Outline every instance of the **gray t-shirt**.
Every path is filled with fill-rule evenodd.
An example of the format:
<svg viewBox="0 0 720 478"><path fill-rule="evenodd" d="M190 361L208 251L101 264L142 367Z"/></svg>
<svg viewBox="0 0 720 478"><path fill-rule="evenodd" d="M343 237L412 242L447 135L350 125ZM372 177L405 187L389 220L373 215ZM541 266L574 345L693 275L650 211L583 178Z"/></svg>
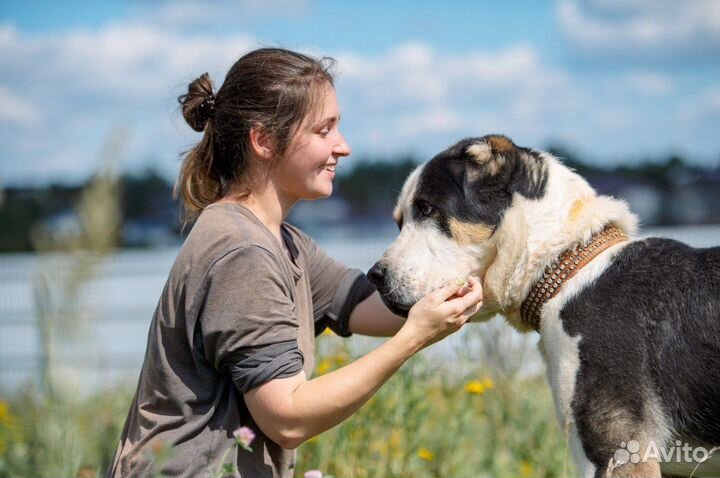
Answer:
<svg viewBox="0 0 720 478"><path fill-rule="evenodd" d="M295 452L281 448L263 434L253 420L244 401L243 392L275 378L294 376L302 370L310 377L314 367L314 337L328 326L341 335L348 336L347 319L355 305L372 293L373 289L361 271L345 267L329 257L306 235L296 228L284 223L282 227L283 238L292 258L288 256L272 233L246 208L233 204L212 204L202 212L177 257L156 309L150 328L146 354L137 390L107 477L149 476L153 474L199 478L213 476L225 463L237 465L239 477L284 477L294 475ZM256 435L251 452L234 446L233 431L242 426L250 427Z"/></svg>

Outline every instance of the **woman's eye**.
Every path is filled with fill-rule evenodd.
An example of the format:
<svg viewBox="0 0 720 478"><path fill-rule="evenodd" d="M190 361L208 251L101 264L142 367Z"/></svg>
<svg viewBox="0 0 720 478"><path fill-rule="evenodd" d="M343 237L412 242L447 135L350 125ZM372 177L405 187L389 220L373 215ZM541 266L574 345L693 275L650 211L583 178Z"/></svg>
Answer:
<svg viewBox="0 0 720 478"><path fill-rule="evenodd" d="M318 132L321 136L327 136L329 134L330 130L328 128L324 128Z"/></svg>

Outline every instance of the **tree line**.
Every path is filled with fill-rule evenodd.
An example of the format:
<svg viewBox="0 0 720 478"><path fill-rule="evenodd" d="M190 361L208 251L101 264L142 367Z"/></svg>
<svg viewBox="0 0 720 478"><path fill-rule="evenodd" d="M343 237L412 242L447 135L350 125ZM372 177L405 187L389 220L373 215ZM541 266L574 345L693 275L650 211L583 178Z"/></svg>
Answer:
<svg viewBox="0 0 720 478"><path fill-rule="evenodd" d="M662 226L689 224L720 223L720 164L712 166L695 165L678 156L668 156L665 160L621 165L610 168L597 166L582 160L563 147L549 147L550 151L588 180L599 193L625 198L633 210L640 215L642 224ZM37 247L33 238L39 228L59 229L76 227L74 220L74 207L87 183L74 185L51 184L39 187L8 187L0 192L0 252L32 251ZM126 173L118 178L117 199L121 215L121 229L118 242L122 246L143 246L142 239L132 239L136 236L122 231L159 228L179 240L190 229L182 227L180 203L172 197L173 183L151 168L139 173ZM413 168L421 162L417 158L406 156L390 160L370 159L353 161L353 165L338 173L333 200L345 202L349 210L348 221L365 221L389 216L405 179Z"/></svg>

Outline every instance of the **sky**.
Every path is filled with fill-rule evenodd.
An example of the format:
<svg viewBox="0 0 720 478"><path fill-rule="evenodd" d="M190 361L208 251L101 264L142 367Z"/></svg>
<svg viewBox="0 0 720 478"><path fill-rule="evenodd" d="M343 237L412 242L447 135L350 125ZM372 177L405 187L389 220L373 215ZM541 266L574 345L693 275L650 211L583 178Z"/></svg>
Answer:
<svg viewBox="0 0 720 478"><path fill-rule="evenodd" d="M178 173L181 153L201 139L179 115L177 97L185 92L190 81L207 71L218 88L229 68L245 51L264 46L280 46L338 60L336 87L343 118L341 128L354 152L345 162L408 156L426 160L464 137L502 132L520 145L540 149L559 144L594 165L611 165L663 160L676 153L696 164L720 165L720 0L543 0L435 2L416 0L345 2L300 0L170 1L0 1L0 185L39 185L51 182L74 183L84 181L99 168L113 139L119 145L116 168L133 171L153 167L172 180Z"/></svg>

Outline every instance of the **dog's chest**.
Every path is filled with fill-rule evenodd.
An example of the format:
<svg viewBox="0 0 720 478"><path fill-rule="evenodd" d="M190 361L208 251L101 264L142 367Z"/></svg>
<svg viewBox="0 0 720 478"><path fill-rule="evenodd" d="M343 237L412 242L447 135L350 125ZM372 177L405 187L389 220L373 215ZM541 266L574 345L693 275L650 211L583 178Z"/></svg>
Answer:
<svg viewBox="0 0 720 478"><path fill-rule="evenodd" d="M563 330L559 315L559 310L553 310L552 303L548 303L545 308L542 332L539 344L539 348L546 364L547 378L552 391L558 418L563 424L568 420L572 420L571 406L574 395L578 369L580 365L578 343L581 337L572 337Z"/></svg>

